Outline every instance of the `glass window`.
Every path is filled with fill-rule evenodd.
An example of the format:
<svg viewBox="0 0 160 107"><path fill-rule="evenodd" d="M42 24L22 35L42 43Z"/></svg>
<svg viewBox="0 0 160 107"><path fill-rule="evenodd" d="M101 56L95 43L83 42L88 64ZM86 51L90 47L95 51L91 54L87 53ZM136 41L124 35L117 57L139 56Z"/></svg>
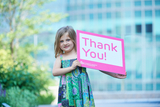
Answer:
<svg viewBox="0 0 160 107"><path fill-rule="evenodd" d="M138 91L142 90L142 84L141 83L137 83L136 85L136 89L137 91L140 90Z"/></svg>
<svg viewBox="0 0 160 107"><path fill-rule="evenodd" d="M70 21L70 16L68 16L67 19L67 21Z"/></svg>
<svg viewBox="0 0 160 107"><path fill-rule="evenodd" d="M156 90L160 90L160 83L157 83L156 86Z"/></svg>
<svg viewBox="0 0 160 107"><path fill-rule="evenodd" d="M125 1L125 7L130 7L131 5L131 1Z"/></svg>
<svg viewBox="0 0 160 107"><path fill-rule="evenodd" d="M134 2L135 6L141 6L141 1L136 1Z"/></svg>
<svg viewBox="0 0 160 107"><path fill-rule="evenodd" d="M135 11L135 17L139 18L140 16L141 18L141 11Z"/></svg>
<svg viewBox="0 0 160 107"><path fill-rule="evenodd" d="M125 85L125 90L130 91L132 90L132 85L133 84L129 83Z"/></svg>
<svg viewBox="0 0 160 107"><path fill-rule="evenodd" d="M115 3L116 7L121 7L121 2L117 2Z"/></svg>
<svg viewBox="0 0 160 107"><path fill-rule="evenodd" d="M158 35L157 33L156 38L156 42L160 42L160 34Z"/></svg>
<svg viewBox="0 0 160 107"><path fill-rule="evenodd" d="M98 8L102 8L102 4L100 3L97 4Z"/></svg>
<svg viewBox="0 0 160 107"><path fill-rule="evenodd" d="M146 33L152 33L152 24L146 24Z"/></svg>
<svg viewBox="0 0 160 107"><path fill-rule="evenodd" d="M141 25L140 23L139 25L134 26L137 28L135 28L136 32L137 33L141 33L142 32Z"/></svg>
<svg viewBox="0 0 160 107"><path fill-rule="evenodd" d="M93 9L93 4L89 4L89 9Z"/></svg>
<svg viewBox="0 0 160 107"><path fill-rule="evenodd" d="M121 84L116 84L116 91L120 91L121 89Z"/></svg>
<svg viewBox="0 0 160 107"><path fill-rule="evenodd" d="M106 3L106 7L109 8L111 7L111 3Z"/></svg>
<svg viewBox="0 0 160 107"><path fill-rule="evenodd" d="M86 9L85 8L85 5L83 5L79 8L82 10Z"/></svg>
<svg viewBox="0 0 160 107"><path fill-rule="evenodd" d="M145 0L145 6L151 6L152 5L152 1L150 0Z"/></svg>
<svg viewBox="0 0 160 107"><path fill-rule="evenodd" d="M74 17L74 20L77 20L78 16L77 18L77 15L72 16Z"/></svg>
<svg viewBox="0 0 160 107"><path fill-rule="evenodd" d="M160 17L160 10L155 10L155 15L156 17Z"/></svg>
<svg viewBox="0 0 160 107"><path fill-rule="evenodd" d="M153 66L154 68L153 62L154 64L153 57L154 57L153 54L153 48L151 47L147 47L146 50L146 75L147 73L146 78L149 79L153 79L153 68L154 70Z"/></svg>
<svg viewBox="0 0 160 107"><path fill-rule="evenodd" d="M160 62L160 48L159 45L156 49L156 55L157 53L156 58L156 78L160 78L160 66L159 68Z"/></svg>
<svg viewBox="0 0 160 107"><path fill-rule="evenodd" d="M142 79L142 48L141 48L137 46L137 47L134 48L133 52L135 52L134 55L135 53L135 57L134 61L135 59L135 63L136 67L135 65L136 71L135 70L136 79ZM140 40L136 40L135 43L140 43L141 41Z"/></svg>
<svg viewBox="0 0 160 107"><path fill-rule="evenodd" d="M68 5L70 2L70 0L67 0Z"/></svg>
<svg viewBox="0 0 160 107"><path fill-rule="evenodd" d="M71 10L70 6L68 6L66 7L67 11L70 11Z"/></svg>
<svg viewBox="0 0 160 107"><path fill-rule="evenodd" d="M91 13L89 15L90 20L93 20L94 19L94 15L95 14Z"/></svg>
<svg viewBox="0 0 160 107"><path fill-rule="evenodd" d="M102 13L98 13L98 19L102 19Z"/></svg>
<svg viewBox="0 0 160 107"><path fill-rule="evenodd" d="M116 13L116 18L121 18L121 12L116 12L115 15Z"/></svg>
<svg viewBox="0 0 160 107"><path fill-rule="evenodd" d="M153 90L153 83L147 83L146 86L146 90L148 91Z"/></svg>
<svg viewBox="0 0 160 107"><path fill-rule="evenodd" d="M120 26L116 26L116 34L120 35L121 33L121 27Z"/></svg>
<svg viewBox="0 0 160 107"><path fill-rule="evenodd" d="M145 13L145 17L152 17L152 10L146 10Z"/></svg>
<svg viewBox="0 0 160 107"><path fill-rule="evenodd" d="M131 34L131 26L129 25L127 25L125 31L126 34Z"/></svg>
<svg viewBox="0 0 160 107"><path fill-rule="evenodd" d="M107 12L106 14L106 18L111 18L111 12Z"/></svg>
<svg viewBox="0 0 160 107"><path fill-rule="evenodd" d="M107 91L113 91L113 84L108 84L107 87Z"/></svg>
<svg viewBox="0 0 160 107"><path fill-rule="evenodd" d="M107 29L107 33L111 34L112 32L112 30L111 29Z"/></svg>
<svg viewBox="0 0 160 107"><path fill-rule="evenodd" d="M155 5L160 5L160 0L155 0Z"/></svg>
<svg viewBox="0 0 160 107"><path fill-rule="evenodd" d="M82 14L81 16L81 20L85 20L85 14Z"/></svg>
<svg viewBox="0 0 160 107"><path fill-rule="evenodd" d="M125 13L125 17L128 17L126 18L131 17L131 11L126 11Z"/></svg>

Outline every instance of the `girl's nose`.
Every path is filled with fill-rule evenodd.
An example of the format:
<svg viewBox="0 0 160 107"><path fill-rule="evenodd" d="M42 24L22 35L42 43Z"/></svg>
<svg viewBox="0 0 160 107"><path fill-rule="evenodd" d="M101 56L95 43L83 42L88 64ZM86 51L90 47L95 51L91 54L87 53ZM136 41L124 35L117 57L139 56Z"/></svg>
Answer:
<svg viewBox="0 0 160 107"><path fill-rule="evenodd" d="M66 40L65 42L64 40L64 44L67 44Z"/></svg>

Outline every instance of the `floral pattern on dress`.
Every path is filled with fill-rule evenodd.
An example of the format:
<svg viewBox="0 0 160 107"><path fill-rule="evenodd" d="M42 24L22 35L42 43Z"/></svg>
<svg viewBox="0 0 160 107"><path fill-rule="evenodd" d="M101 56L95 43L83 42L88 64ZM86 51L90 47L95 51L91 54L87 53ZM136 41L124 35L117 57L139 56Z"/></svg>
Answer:
<svg viewBox="0 0 160 107"><path fill-rule="evenodd" d="M58 95L58 106L61 107L91 107L95 107L94 100L91 88L91 85L89 80L88 75L86 71L86 68L81 67L77 67L76 69L66 74L61 76L60 79ZM71 66L74 60L76 60L77 59L72 59L70 60L61 60L61 62L62 68L66 68Z"/></svg>

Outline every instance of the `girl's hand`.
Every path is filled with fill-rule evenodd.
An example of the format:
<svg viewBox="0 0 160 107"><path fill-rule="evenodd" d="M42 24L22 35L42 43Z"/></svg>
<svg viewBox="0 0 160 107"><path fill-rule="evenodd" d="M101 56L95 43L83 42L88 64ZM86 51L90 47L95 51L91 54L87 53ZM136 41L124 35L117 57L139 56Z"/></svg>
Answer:
<svg viewBox="0 0 160 107"><path fill-rule="evenodd" d="M74 69L72 70L76 69L77 66L81 66L81 63L77 60L75 60L72 64L72 66L70 66Z"/></svg>
<svg viewBox="0 0 160 107"><path fill-rule="evenodd" d="M125 75L121 74L115 74L116 78L122 79L126 78L127 74L127 72Z"/></svg>
<svg viewBox="0 0 160 107"><path fill-rule="evenodd" d="M126 75L120 74L115 73L104 71L99 70L102 72L116 78L122 79L126 78L127 74L128 73L124 74Z"/></svg>

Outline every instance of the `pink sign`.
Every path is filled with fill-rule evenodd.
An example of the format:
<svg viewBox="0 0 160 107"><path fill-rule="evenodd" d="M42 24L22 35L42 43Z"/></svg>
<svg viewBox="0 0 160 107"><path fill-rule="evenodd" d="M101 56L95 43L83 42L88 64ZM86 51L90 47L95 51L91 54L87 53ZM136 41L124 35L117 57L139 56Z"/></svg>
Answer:
<svg viewBox="0 0 160 107"><path fill-rule="evenodd" d="M125 62L124 45L124 40L119 38L112 37L98 34L77 30L77 58L80 62L82 66L83 67L84 67L101 70L104 71L116 73L121 74L125 74Z"/></svg>

